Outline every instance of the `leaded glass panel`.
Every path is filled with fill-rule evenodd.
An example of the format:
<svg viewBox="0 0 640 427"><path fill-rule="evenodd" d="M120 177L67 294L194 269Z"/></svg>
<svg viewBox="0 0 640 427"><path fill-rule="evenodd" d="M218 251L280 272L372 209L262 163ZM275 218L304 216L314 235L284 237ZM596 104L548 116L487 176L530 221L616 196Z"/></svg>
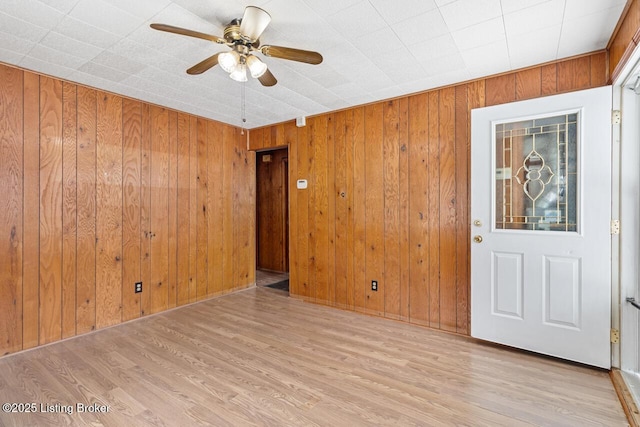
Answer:
<svg viewBox="0 0 640 427"><path fill-rule="evenodd" d="M577 231L577 191L578 115L573 113L535 119L495 124L496 168L495 172L496 208L496 228L515 230Z"/></svg>

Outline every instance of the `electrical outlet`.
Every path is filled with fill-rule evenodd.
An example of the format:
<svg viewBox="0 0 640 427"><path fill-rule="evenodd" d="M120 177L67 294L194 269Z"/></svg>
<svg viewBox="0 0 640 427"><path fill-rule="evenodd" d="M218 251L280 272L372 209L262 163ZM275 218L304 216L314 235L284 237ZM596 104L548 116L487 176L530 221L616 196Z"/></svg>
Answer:
<svg viewBox="0 0 640 427"><path fill-rule="evenodd" d="M135 293L141 293L142 291L142 282L136 282L134 286L134 289Z"/></svg>
<svg viewBox="0 0 640 427"><path fill-rule="evenodd" d="M378 289L378 281L376 280L372 280L371 285L371 290L373 291L377 291Z"/></svg>

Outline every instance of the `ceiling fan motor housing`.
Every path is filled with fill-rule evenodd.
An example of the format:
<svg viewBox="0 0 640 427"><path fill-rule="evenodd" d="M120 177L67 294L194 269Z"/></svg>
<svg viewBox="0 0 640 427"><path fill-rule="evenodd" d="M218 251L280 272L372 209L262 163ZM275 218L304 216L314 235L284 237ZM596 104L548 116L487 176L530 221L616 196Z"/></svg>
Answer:
<svg viewBox="0 0 640 427"><path fill-rule="evenodd" d="M259 45L259 40L252 40L242 34L240 30L241 19L235 19L225 27L223 36L226 41L230 44L236 46L240 45L248 47L252 47L257 48Z"/></svg>

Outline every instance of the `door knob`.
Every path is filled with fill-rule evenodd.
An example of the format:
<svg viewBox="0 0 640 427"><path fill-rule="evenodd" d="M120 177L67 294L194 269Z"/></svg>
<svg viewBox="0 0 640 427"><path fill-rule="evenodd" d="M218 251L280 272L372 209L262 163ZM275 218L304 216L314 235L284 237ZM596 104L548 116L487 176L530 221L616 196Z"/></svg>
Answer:
<svg viewBox="0 0 640 427"><path fill-rule="evenodd" d="M481 243L483 240L482 236L478 235L477 235L473 237L473 241L476 243Z"/></svg>

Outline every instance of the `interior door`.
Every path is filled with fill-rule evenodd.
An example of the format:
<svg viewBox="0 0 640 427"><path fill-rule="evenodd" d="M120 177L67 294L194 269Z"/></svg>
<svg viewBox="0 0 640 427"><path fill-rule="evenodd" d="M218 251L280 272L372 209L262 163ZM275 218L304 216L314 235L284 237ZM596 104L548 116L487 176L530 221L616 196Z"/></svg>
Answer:
<svg viewBox="0 0 640 427"><path fill-rule="evenodd" d="M256 156L256 246L257 258L256 263L257 269L281 272L288 272L288 173L287 148L259 152Z"/></svg>
<svg viewBox="0 0 640 427"><path fill-rule="evenodd" d="M610 230L611 204L611 86L472 110L471 175L471 273L471 335L481 339L605 368L610 368L611 262Z"/></svg>

